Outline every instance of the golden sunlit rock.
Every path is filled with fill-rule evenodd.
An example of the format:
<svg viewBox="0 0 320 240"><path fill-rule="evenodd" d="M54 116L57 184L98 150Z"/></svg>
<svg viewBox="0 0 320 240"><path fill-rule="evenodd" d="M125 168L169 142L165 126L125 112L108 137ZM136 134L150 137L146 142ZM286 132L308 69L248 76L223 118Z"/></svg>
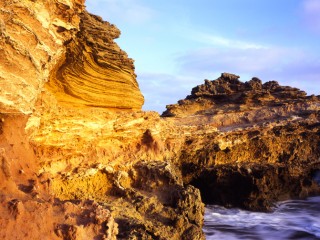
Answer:
<svg viewBox="0 0 320 240"><path fill-rule="evenodd" d="M0 108L3 112L30 113L33 111L35 103L44 85L48 80L50 72L65 55L66 51L64 43L71 40L79 29L80 18L79 14L83 9L83 1L64 1L60 0L38 1L31 1L27 0L21 1L7 0L0 2L0 89ZM61 33L60 29L68 30Z"/></svg>
<svg viewBox="0 0 320 240"><path fill-rule="evenodd" d="M50 74L50 80L47 86L54 94L60 102L79 106L83 105L99 107L122 109L141 109L144 100L139 88L134 71L133 60L127 57L126 53L120 49L113 39L118 38L121 33L115 26L104 21L99 17L84 12L79 16L81 17L80 30L76 35L76 37L66 44L67 50L65 57L60 60L60 62ZM64 28L59 31L65 31Z"/></svg>

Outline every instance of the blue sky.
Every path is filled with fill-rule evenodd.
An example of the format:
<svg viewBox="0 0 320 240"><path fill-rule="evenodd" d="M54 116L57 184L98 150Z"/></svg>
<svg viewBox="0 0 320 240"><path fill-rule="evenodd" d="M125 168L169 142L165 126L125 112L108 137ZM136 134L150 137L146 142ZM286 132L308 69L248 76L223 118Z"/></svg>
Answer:
<svg viewBox="0 0 320 240"><path fill-rule="evenodd" d="M306 91L310 94L320 95L320 0L173 0L169 1L149 0L87 0L86 5L89 12L99 15L105 20L116 25L121 31L121 36L116 41L122 49L126 51L130 57L135 60L136 73L140 88L145 98L144 110L164 111L167 104L172 104L186 97L194 86L202 84L204 79L216 79L223 72L235 73L241 76L241 80L246 81L254 77L258 77L264 82L276 79L280 84L294 86Z"/></svg>

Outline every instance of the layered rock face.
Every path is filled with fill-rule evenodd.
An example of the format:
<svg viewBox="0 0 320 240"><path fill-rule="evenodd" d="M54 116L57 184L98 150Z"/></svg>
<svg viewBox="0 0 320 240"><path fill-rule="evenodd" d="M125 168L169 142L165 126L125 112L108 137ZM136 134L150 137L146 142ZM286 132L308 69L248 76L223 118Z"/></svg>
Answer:
<svg viewBox="0 0 320 240"><path fill-rule="evenodd" d="M112 24L103 21L100 17L92 15L84 11L80 16L80 31L76 33L76 37L68 42L65 57L61 59L59 64L53 70L50 76L48 87L60 102L80 106L84 105L108 108L125 109L141 109L144 99L139 89L134 70L133 60L129 58L125 52L121 50L113 40L119 37L120 31ZM65 31L65 29L60 29L60 31Z"/></svg>
<svg viewBox="0 0 320 240"><path fill-rule="evenodd" d="M116 27L85 11L82 1L6 1L0 3L1 50L0 140L0 238L8 239L205 239L202 230L204 206L202 201L259 210L268 210L274 201L291 197L303 197L320 192L312 177L319 168L320 149L319 116L320 103L319 97L309 96L299 89L281 86L275 81L263 83L257 77L243 84L236 75L224 73L216 81L208 81L192 90L192 94L177 104L168 106L162 118L158 113L140 111L143 99L135 78L133 62L113 41L121 33ZM16 230L17 225L21 227L21 231Z"/></svg>

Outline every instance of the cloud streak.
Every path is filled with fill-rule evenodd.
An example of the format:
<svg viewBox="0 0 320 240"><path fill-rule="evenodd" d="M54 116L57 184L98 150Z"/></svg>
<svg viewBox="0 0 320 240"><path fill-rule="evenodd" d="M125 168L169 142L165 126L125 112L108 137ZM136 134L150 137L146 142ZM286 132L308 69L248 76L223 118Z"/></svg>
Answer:
<svg viewBox="0 0 320 240"><path fill-rule="evenodd" d="M292 52L288 50L279 48L255 48L243 49L241 48L237 49L210 47L190 52L183 55L178 58L177 61L181 68L181 72L189 72L193 74L197 74L204 71L212 71L212 69L226 69L236 71L255 72L259 72L267 68L272 68L274 70L278 69L289 61L290 58L300 58L301 52Z"/></svg>
<svg viewBox="0 0 320 240"><path fill-rule="evenodd" d="M226 48L237 49L256 49L267 48L267 46L251 42L236 40L217 35L204 33L196 33L196 32L189 35L194 36L192 40L209 45L222 47Z"/></svg>

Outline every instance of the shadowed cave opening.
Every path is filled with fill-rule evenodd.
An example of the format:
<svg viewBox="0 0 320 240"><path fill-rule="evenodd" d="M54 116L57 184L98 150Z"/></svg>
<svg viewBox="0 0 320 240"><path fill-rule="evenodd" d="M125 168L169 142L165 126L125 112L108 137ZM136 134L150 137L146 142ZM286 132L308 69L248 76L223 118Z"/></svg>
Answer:
<svg viewBox="0 0 320 240"><path fill-rule="evenodd" d="M207 205L221 205L229 208L233 207L256 211L272 211L274 204L278 201L299 198L304 198L320 194L320 175L319 166L314 169L307 169L302 175L295 175L286 167L280 167L269 165L238 166L230 165L224 165L203 171L198 177L193 180L189 183L199 189L201 193L202 201Z"/></svg>

